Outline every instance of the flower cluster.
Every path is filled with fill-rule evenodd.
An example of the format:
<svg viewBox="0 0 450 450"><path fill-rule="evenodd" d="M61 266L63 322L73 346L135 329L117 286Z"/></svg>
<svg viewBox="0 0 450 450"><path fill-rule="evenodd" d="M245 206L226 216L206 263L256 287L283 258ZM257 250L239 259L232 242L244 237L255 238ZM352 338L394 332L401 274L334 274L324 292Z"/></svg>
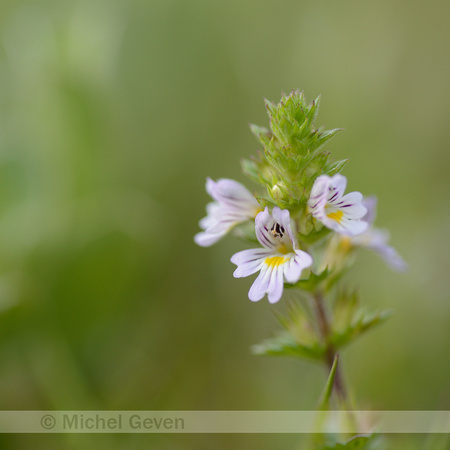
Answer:
<svg viewBox="0 0 450 450"><path fill-rule="evenodd" d="M299 243L289 210L283 210L275 206L270 213L267 207L262 211L255 197L241 184L233 180L223 179L216 182L208 178L205 189L215 201L207 205L207 216L200 221L200 227L204 230L195 236L195 242L201 246L210 246L218 241L237 225L245 221L254 220L256 237L262 247L240 251L232 256L231 260L237 267L233 275L237 278L244 277L260 272L250 289L248 296L251 301L258 301L268 294L269 303L277 303L282 295L284 282L295 283L301 278L302 271L312 266L313 260L311 255L300 249ZM388 236L384 231L375 229L371 226L374 218L374 198L364 199L358 191L344 195L347 182L345 177L339 174L332 177L321 175L316 179L307 203L310 214L328 228L345 237L350 236L350 244L356 247L367 247L379 253L393 268L401 270L405 267L405 263L392 247L387 245Z"/></svg>
<svg viewBox="0 0 450 450"><path fill-rule="evenodd" d="M204 247L213 245L229 232L245 223L254 222L254 234L261 247L241 251L232 256L231 262L237 266L233 277L246 277L259 272L248 293L250 301L258 301L267 294L270 303L277 303L282 296L285 282L295 284L300 280L305 269L316 272L325 262L328 270L340 247L344 259L354 249L364 247L376 251L394 270L403 270L407 267L403 260L388 243L389 236L386 231L373 228L376 200L372 198L364 199L360 192L351 192L346 194L347 178L338 173L347 161L328 162L329 153L321 151L322 145L339 130L324 132L314 128L314 119L317 115L319 99L307 105L302 94L296 91L283 98L278 106L265 102L269 112L271 129L252 126L252 130L264 146L264 152L252 161L244 161L244 170L247 175L267 188L268 196L255 196L246 187L234 180L221 179L216 182L208 178L205 188L214 201L207 205L207 215L200 222L201 232L195 235L194 239L197 244ZM330 257L316 262L315 243L328 239Z"/></svg>
<svg viewBox="0 0 450 450"><path fill-rule="evenodd" d="M339 173L348 161L330 161L330 153L322 150L323 145L341 130L337 129L325 131L314 124L318 111L319 98L308 104L300 91L293 91L289 96L284 95L277 105L266 101L269 118L269 129L251 125L251 129L264 148L254 157L242 162L243 172L261 188L255 194L236 181L228 179L207 179L206 189L213 201L206 206L207 215L200 222L201 231L194 236L195 243L203 247L211 246L231 232L253 244L231 256L231 261L236 267L233 274L235 278L256 276L248 292L249 299L255 303L267 296L269 303L274 304L281 300L285 286L303 291L301 301L294 300L287 305L285 314L277 314L283 328L282 332L252 347L253 353L260 355L294 356L320 361L327 369L329 376L320 401L321 410L347 409L349 394L337 362L340 349L374 326L385 320L390 314L390 310L369 312L361 305L357 291L348 289L342 276L355 260L359 249L366 248L378 254L393 270L406 270L406 264L393 247L388 245L389 235L386 231L374 227L376 211L376 197L365 197L359 192L346 193L347 178ZM325 435L317 437L318 448L336 448L337 443Z"/></svg>

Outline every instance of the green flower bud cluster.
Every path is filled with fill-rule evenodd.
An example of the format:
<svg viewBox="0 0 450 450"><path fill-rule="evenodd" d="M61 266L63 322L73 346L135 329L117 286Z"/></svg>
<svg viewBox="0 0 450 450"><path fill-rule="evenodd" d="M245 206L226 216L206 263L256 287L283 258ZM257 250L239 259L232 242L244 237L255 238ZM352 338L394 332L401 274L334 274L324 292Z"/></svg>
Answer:
<svg viewBox="0 0 450 450"><path fill-rule="evenodd" d="M266 187L267 194L257 198L261 205L270 207L277 206L283 209L289 209L292 214L304 212L314 182L318 176L323 174L331 176L339 172L348 160L333 162L329 160L330 153L322 150L323 145L342 129L325 130L315 127L315 121L319 111L320 97L308 104L302 92L296 90L287 95L283 93L280 101L277 105L265 99L270 122L270 129L251 124L251 130L261 143L263 148L257 156L242 162L243 171L250 179Z"/></svg>

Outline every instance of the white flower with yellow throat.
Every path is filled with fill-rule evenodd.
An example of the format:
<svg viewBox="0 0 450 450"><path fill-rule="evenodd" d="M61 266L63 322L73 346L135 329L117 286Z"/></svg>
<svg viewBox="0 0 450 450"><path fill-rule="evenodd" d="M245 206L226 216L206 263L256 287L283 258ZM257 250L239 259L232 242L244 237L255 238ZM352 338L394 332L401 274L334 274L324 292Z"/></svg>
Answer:
<svg viewBox="0 0 450 450"><path fill-rule="evenodd" d="M233 275L237 278L244 277L260 272L250 289L248 294L250 301L260 301L267 292L269 303L276 303L281 299L285 280L290 283L295 283L300 279L302 270L312 265L312 257L307 253L299 249L298 242L292 230L289 211L274 207L271 215L267 207L255 217L255 226L256 236L263 248L248 249L237 253L231 258L231 262L238 266Z"/></svg>

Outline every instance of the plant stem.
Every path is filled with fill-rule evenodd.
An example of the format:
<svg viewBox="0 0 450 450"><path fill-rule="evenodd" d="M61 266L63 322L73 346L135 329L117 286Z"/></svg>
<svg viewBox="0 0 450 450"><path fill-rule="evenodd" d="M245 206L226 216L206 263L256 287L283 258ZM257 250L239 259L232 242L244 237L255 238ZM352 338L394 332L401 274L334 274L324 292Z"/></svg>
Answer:
<svg viewBox="0 0 450 450"><path fill-rule="evenodd" d="M330 326L325 309L323 295L319 290L314 293L314 301L319 328L321 334L326 344L326 348L325 361L330 370L331 370L336 353L334 346L330 342ZM346 391L343 380L340 365L337 365L333 387L340 400L344 401L346 397Z"/></svg>

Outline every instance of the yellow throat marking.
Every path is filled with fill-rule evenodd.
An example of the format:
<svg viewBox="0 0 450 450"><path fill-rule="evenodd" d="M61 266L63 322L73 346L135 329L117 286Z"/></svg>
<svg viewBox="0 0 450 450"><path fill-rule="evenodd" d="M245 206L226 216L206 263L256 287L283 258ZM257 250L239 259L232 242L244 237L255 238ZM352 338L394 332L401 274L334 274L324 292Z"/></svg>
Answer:
<svg viewBox="0 0 450 450"><path fill-rule="evenodd" d="M284 263L285 259L284 257L280 256L272 256L274 257L269 257L265 259L265 264L271 267L275 268Z"/></svg>
<svg viewBox="0 0 450 450"><path fill-rule="evenodd" d="M329 214L327 214L327 217L331 219L336 221L336 222L340 223L344 214L343 212L339 210L340 211L333 212Z"/></svg>

